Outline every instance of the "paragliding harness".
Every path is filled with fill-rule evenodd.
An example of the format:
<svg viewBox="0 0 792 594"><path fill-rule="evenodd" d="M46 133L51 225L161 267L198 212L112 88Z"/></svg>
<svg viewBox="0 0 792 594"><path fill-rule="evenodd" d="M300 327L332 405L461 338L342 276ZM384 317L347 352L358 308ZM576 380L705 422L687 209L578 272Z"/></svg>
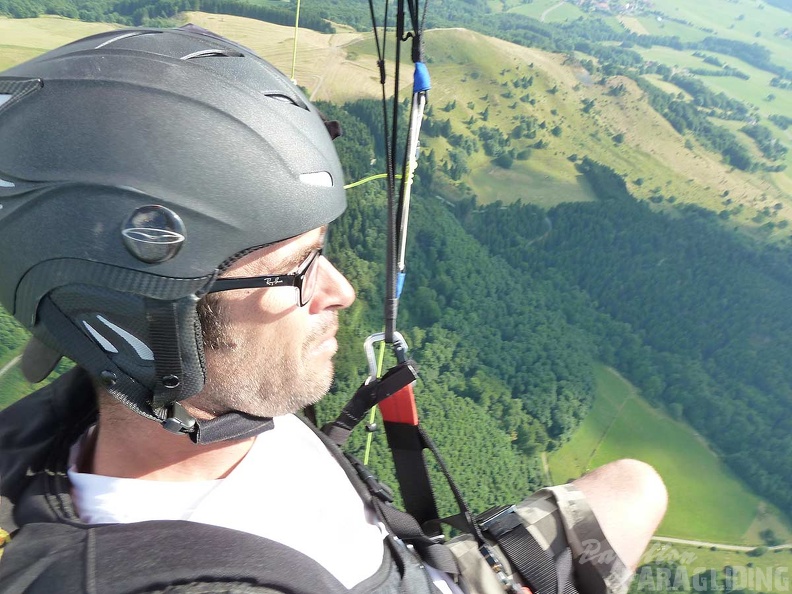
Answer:
<svg viewBox="0 0 792 594"><path fill-rule="evenodd" d="M375 406L379 406L405 509L415 524L406 533L396 521L390 526L394 533L413 546L429 564L455 576L461 569L463 582L468 569L480 573L482 558L490 570L488 577L473 577L475 594L495 592L522 593L524 584L535 594L574 594L578 592L569 580L560 585L554 559L533 538L513 506L496 507L474 517L436 448L419 423L413 385L418 376L416 363L407 357L407 343L395 329L399 298L404 284L406 242L412 182L417 164L420 129L430 85L429 75L423 59L423 17L418 17L418 0L406 0L413 29L405 34L405 0L398 0L395 38L394 79L389 140L384 50L385 26L381 46L372 1L369 1L378 59L382 97L387 175L387 269L384 311L385 331L370 335L364 344L370 375L335 420L321 428L336 445L343 446L352 431ZM409 129L403 154L399 199L395 200L396 160L398 145L400 43L412 40L412 57L415 67ZM458 515L440 519L424 455L426 449L432 453L452 492L460 511ZM443 543L442 523L448 524L472 537L479 554L469 568L464 560L469 558L453 540L449 549ZM373 346L377 341L392 345L397 364L380 377ZM371 493L387 504L393 500L389 492L377 482ZM352 459L366 483L374 480L363 465ZM385 517L396 508L377 504L380 514ZM469 554L470 545L463 549Z"/></svg>

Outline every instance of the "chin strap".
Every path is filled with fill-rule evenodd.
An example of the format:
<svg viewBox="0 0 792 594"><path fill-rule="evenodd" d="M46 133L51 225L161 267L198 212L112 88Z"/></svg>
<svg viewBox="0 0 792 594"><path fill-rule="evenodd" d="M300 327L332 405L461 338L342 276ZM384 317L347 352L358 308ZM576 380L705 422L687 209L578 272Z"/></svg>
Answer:
<svg viewBox="0 0 792 594"><path fill-rule="evenodd" d="M274 428L273 418L267 417L260 417L236 411L229 412L213 419L198 421L188 413L180 403L174 402L167 407L167 418L162 423L163 428L173 433L186 433L194 443L202 445L224 441L236 440L249 438Z"/></svg>

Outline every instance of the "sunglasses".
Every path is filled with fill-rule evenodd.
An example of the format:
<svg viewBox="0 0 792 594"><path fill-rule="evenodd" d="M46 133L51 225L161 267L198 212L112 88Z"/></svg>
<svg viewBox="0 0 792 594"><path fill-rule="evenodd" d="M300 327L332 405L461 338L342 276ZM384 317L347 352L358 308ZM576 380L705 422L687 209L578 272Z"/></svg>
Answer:
<svg viewBox="0 0 792 594"><path fill-rule="evenodd" d="M297 271L293 273L277 275L266 275L250 277L228 278L217 278L207 292L211 293L240 289L286 287L295 287L297 291L297 302L300 307L305 306L313 296L317 282L318 262L323 250L319 248L312 252L304 262L299 266Z"/></svg>

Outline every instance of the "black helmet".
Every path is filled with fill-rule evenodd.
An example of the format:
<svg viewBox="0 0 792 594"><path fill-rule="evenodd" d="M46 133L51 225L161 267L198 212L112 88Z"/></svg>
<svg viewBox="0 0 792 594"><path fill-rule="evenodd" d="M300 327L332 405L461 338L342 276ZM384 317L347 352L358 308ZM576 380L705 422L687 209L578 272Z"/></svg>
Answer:
<svg viewBox="0 0 792 594"><path fill-rule="evenodd" d="M205 370L196 303L224 265L255 248L290 238L330 222L342 213L346 205L340 163L321 115L287 77L245 48L196 27L167 30L137 29L106 32L67 45L0 74L0 303L33 333L37 347L70 357L139 414L166 422L175 403L202 390Z"/></svg>

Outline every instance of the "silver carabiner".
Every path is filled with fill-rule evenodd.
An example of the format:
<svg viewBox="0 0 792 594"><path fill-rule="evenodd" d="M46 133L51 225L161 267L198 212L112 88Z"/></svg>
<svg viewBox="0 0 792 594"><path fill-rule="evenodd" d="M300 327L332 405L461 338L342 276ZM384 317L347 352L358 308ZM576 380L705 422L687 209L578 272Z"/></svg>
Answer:
<svg viewBox="0 0 792 594"><path fill-rule="evenodd" d="M374 350L374 344L381 342L385 339L385 332L378 332L370 335L364 342L364 349L367 358L369 369L369 377L365 380L366 385L377 378L378 368L375 351ZM398 354L401 363L408 350L407 344L401 333L394 331L393 334L394 340L393 344Z"/></svg>

